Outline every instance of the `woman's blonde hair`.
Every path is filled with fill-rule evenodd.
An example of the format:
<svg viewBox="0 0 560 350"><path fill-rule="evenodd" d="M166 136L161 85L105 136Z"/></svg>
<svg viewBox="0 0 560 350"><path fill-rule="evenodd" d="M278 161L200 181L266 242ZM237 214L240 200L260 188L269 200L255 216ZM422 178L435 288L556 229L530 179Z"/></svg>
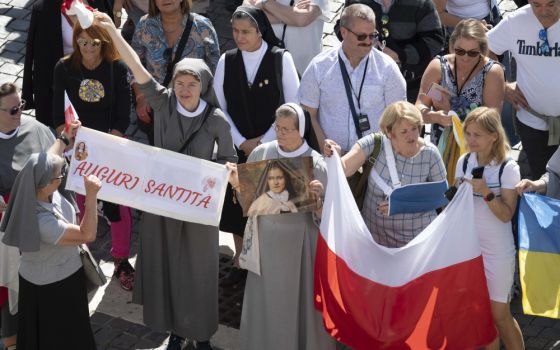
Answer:
<svg viewBox="0 0 560 350"><path fill-rule="evenodd" d="M383 113L379 122L380 130L386 134L391 133L394 127L399 123L404 120L406 120L413 124L414 124L421 128L423 121L421 113L416 106L406 101L398 101L387 106Z"/></svg>
<svg viewBox="0 0 560 350"><path fill-rule="evenodd" d="M507 139L505 131L501 123L501 118L499 112L495 109L482 106L475 109L468 114L463 124L463 131L465 134L469 125L475 123L489 133L495 134L497 137L496 141L492 144L491 154L496 162L500 164L506 160L508 152L511 149ZM466 147L468 151L468 145L465 138Z"/></svg>
<svg viewBox="0 0 560 350"><path fill-rule="evenodd" d="M73 29L73 38L72 43L74 52L64 59L71 60L72 69L79 70L82 62L82 56L77 41L80 34L84 32L94 40L97 39L101 41L101 48L100 55L103 60L109 63L119 59L119 55L107 31L98 24L94 22L91 26L84 30L77 21Z"/></svg>
<svg viewBox="0 0 560 350"><path fill-rule="evenodd" d="M487 57L488 53L488 41L486 33L486 29L484 25L479 20L473 19L462 19L456 26L450 37L449 44L449 51L453 52L455 42L459 39L462 38L473 40L477 42L482 55Z"/></svg>

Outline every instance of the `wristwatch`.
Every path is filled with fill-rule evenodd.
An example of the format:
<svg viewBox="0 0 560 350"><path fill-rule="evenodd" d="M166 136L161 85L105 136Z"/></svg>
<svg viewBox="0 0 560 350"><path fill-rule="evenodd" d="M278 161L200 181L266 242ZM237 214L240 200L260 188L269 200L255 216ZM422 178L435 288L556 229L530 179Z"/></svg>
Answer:
<svg viewBox="0 0 560 350"><path fill-rule="evenodd" d="M56 138L62 141L66 146L69 146L70 142L70 141L67 136L61 133L61 134Z"/></svg>
<svg viewBox="0 0 560 350"><path fill-rule="evenodd" d="M489 193L484 197L483 198L485 202L489 202L493 200L494 198L495 200L495 196L494 192L491 192Z"/></svg>
<svg viewBox="0 0 560 350"><path fill-rule="evenodd" d="M118 11L113 11L113 15L118 18L121 18L122 17L122 13L119 9Z"/></svg>

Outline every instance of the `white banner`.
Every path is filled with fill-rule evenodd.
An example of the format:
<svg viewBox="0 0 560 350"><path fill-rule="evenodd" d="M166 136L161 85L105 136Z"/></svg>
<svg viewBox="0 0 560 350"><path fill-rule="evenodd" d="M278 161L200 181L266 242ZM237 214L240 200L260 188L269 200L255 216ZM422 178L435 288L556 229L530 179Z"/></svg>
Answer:
<svg viewBox="0 0 560 350"><path fill-rule="evenodd" d="M82 175L96 175L103 183L98 195L99 199L135 208L143 211L184 221L216 226L219 224L228 178L228 170L223 165L158 148L152 147L123 138L81 127L76 137L73 157L68 174L66 189L85 195Z"/></svg>

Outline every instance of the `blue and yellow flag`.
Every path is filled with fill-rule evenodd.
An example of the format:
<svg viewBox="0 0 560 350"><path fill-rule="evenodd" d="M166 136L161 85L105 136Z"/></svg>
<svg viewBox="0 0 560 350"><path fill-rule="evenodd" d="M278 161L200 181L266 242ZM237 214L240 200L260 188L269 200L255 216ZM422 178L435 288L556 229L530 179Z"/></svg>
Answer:
<svg viewBox="0 0 560 350"><path fill-rule="evenodd" d="M519 217L519 258L520 276L523 293L523 310L527 314L556 318L560 318L560 201L547 197L535 194L525 194L521 199Z"/></svg>

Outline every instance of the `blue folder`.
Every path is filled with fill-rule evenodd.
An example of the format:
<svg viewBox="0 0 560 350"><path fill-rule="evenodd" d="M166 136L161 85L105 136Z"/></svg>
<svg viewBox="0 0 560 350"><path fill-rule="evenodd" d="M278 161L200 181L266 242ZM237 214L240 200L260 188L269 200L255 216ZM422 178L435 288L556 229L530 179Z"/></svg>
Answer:
<svg viewBox="0 0 560 350"><path fill-rule="evenodd" d="M439 182L431 182L405 185L394 190L392 192L389 198L389 216L402 213L415 213L431 211L444 206L448 204L448 199L444 196L448 188L447 180L443 180Z"/></svg>

